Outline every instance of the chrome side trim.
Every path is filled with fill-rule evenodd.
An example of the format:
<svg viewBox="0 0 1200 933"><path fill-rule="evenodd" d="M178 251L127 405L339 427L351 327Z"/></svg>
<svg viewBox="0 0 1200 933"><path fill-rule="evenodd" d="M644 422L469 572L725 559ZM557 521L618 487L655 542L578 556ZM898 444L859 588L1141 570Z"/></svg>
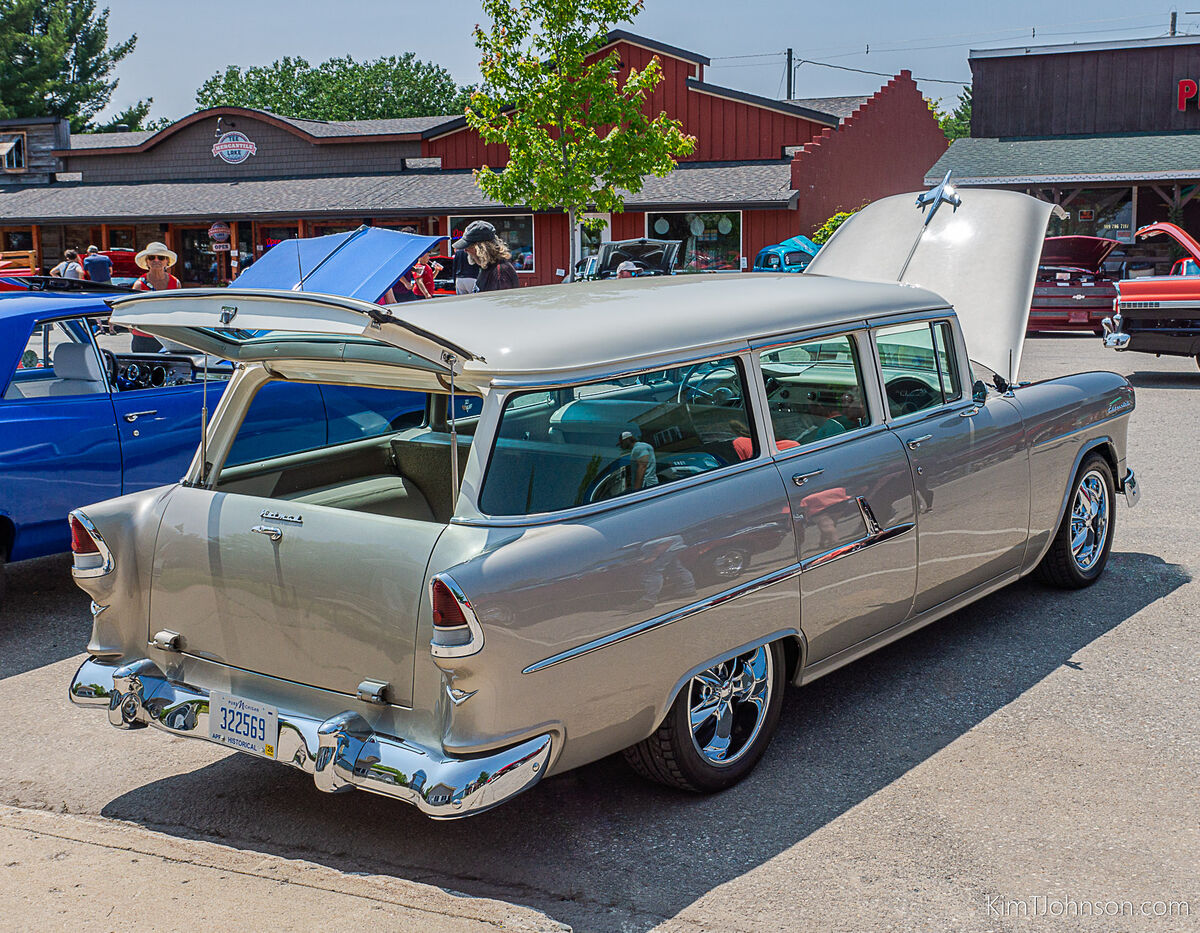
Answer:
<svg viewBox="0 0 1200 933"><path fill-rule="evenodd" d="M1102 426L1111 421L1127 416L1133 409L1131 408L1106 418L1086 424L1060 435L1039 442L1030 449L1035 451L1073 436ZM1111 444L1111 439L1106 435L1095 439L1109 441Z"/></svg>
<svg viewBox="0 0 1200 933"><path fill-rule="evenodd" d="M534 785L544 775L551 751L552 737L545 733L525 740L515 746L480 757L458 758L400 737L376 733L360 714L350 709L322 721L280 707L278 714L279 729L274 759L311 775L317 788L328 793L358 789L402 800L434 819L460 818L490 809ZM202 688L171 682L151 661L143 658L127 664L106 664L94 659L85 660L70 684L69 697L76 706L107 708L110 721L119 728L134 729L152 726L173 735L209 741L209 692Z"/></svg>
<svg viewBox="0 0 1200 933"><path fill-rule="evenodd" d="M73 561L71 572L73 577L79 579L99 577L110 573L115 566L111 551L102 535L91 520L80 510L73 510L69 515L77 520L85 529L96 544L103 563L99 567L81 568L74 565L77 559L76 555L72 555Z"/></svg>
<svg viewBox="0 0 1200 933"><path fill-rule="evenodd" d="M445 585L462 609L466 622L468 640L461 643L437 642L439 631L444 634L458 634L463 627L433 627L433 634L430 646L431 654L437 658L458 658L474 655L484 647L484 633L471 603L455 580L446 573L437 573L430 579L430 604L432 609L432 590L434 583L440 581Z"/></svg>
<svg viewBox="0 0 1200 933"><path fill-rule="evenodd" d="M541 660L525 668L523 674L538 672L554 665L618 643L628 639L682 620L735 599L798 576L801 572L801 564L793 563L773 572L751 580L675 610L635 624Z"/></svg>
<svg viewBox="0 0 1200 933"><path fill-rule="evenodd" d="M822 553L806 560L802 564L802 571L807 572L865 549L903 535L915 528L915 523L908 522L895 525L868 535L865 537ZM870 529L874 522L873 515L869 520L864 513L864 521L868 523ZM860 497L860 508L864 505ZM878 530L878 524L873 525Z"/></svg>

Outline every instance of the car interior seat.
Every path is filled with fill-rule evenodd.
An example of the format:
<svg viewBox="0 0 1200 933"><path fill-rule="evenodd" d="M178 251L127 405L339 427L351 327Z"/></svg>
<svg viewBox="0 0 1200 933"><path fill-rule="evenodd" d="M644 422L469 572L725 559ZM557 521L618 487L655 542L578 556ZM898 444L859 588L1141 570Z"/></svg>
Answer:
<svg viewBox="0 0 1200 933"><path fill-rule="evenodd" d="M105 391L105 380L99 361L93 348L89 344L63 343L54 348L52 363L55 380L49 387L49 395L54 396L93 394Z"/></svg>

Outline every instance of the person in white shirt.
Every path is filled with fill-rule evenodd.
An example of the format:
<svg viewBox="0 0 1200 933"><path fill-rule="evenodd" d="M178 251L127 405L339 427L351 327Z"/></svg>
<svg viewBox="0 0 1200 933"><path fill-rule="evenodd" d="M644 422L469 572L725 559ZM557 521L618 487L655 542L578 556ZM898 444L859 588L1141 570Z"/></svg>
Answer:
<svg viewBox="0 0 1200 933"><path fill-rule="evenodd" d="M628 430L622 432L619 438L619 446L630 451L631 469L630 490L635 491L657 485L656 460L654 449L650 444L639 440L633 432Z"/></svg>

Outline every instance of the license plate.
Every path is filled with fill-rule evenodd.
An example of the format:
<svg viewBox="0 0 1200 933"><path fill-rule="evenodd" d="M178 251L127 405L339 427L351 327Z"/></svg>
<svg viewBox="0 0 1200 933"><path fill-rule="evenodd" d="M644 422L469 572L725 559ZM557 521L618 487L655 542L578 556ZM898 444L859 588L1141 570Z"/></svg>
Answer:
<svg viewBox="0 0 1200 933"><path fill-rule="evenodd" d="M209 739L230 747L269 758L275 758L278 735L278 715L275 707L214 691L210 693L209 712Z"/></svg>
<svg viewBox="0 0 1200 933"><path fill-rule="evenodd" d="M1069 312L1069 323L1087 323L1088 319L1088 313L1085 311L1080 311L1078 312Z"/></svg>

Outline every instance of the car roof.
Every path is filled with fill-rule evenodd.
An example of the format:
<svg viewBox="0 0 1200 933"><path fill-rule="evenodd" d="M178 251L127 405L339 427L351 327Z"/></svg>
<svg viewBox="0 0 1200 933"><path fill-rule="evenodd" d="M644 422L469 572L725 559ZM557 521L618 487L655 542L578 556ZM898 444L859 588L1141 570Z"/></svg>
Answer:
<svg viewBox="0 0 1200 933"><path fill-rule="evenodd" d="M761 273L753 275L695 274L549 285L404 304L393 308L397 317L484 358L466 363L466 372L495 376L539 374L619 367L628 369L631 362L754 340L821 326L849 323L871 317L947 307L947 301L929 290L907 285L863 282L825 276Z"/></svg>
<svg viewBox="0 0 1200 933"><path fill-rule="evenodd" d="M104 299L110 295L96 292L54 291L0 291L0 319L13 319L25 316L41 316L61 310L65 314L103 313L109 311ZM113 297L124 292L113 291Z"/></svg>

